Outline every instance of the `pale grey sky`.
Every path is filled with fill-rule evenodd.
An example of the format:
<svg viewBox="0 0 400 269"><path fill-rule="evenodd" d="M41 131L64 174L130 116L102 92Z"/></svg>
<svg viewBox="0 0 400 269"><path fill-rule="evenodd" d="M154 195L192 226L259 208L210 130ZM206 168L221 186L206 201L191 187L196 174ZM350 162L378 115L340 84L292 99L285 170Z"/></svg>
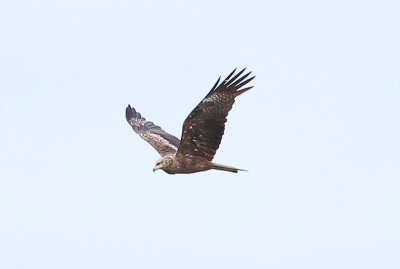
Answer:
<svg viewBox="0 0 400 269"><path fill-rule="evenodd" d="M395 1L271 1L3 1L0 5L0 243L0 268L324 268L399 268L400 238L400 153L400 33L399 4ZM128 103L165 130L179 137L183 120L211 88L219 76L225 76L235 68L246 67L258 77L251 83L256 87L238 98L229 116L226 131L215 161L250 170L236 174L214 171L189 175L170 176L160 171L153 173L152 168L159 155L136 135L125 121L124 110Z"/></svg>

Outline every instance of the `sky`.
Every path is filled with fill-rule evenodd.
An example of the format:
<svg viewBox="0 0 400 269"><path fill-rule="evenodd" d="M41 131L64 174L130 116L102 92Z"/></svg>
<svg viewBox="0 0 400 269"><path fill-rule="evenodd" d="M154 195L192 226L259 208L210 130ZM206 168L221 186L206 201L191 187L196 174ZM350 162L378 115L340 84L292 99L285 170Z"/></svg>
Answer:
<svg viewBox="0 0 400 269"><path fill-rule="evenodd" d="M400 141L400 22L398 1L94 1L18 1L3 1L0 5L0 236L0 268L234 268L400 268ZM251 82L255 87L239 97L229 115L222 143L215 157L215 162L249 170L236 174L218 171L172 176L152 169L160 155L131 130L125 119L125 107L130 104L145 117L176 136L180 136L183 120L208 92L219 77L228 75L233 69L245 67L257 77Z"/></svg>

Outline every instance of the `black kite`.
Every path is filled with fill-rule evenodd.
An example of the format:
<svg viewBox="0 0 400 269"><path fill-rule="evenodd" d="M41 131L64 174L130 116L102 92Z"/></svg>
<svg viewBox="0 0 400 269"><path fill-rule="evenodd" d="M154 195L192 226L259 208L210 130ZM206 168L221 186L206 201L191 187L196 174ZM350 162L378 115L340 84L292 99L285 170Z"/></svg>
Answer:
<svg viewBox="0 0 400 269"><path fill-rule="evenodd" d="M241 76L245 69L234 75L236 69L219 85L220 77L207 95L195 108L184 121L181 140L172 135L167 133L158 126L142 117L141 114L129 105L126 109L126 119L136 133L137 133L157 150L162 157L157 162L153 170L161 169L170 174L182 173L180 174L193 173L213 169L227 171L236 173L240 170L244 170L228 166L213 163L212 160L219 146L224 133L226 118L237 96L252 88L253 86L241 89L244 86L254 78L254 76L247 79L251 72Z"/></svg>

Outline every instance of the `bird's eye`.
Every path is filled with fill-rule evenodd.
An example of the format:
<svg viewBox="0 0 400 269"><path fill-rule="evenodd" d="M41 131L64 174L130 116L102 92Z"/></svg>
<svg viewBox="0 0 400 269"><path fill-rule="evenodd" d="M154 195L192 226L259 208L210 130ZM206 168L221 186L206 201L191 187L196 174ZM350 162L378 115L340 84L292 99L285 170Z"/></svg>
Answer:
<svg viewBox="0 0 400 269"><path fill-rule="evenodd" d="M157 166L161 164L161 162L157 162L156 164Z"/></svg>

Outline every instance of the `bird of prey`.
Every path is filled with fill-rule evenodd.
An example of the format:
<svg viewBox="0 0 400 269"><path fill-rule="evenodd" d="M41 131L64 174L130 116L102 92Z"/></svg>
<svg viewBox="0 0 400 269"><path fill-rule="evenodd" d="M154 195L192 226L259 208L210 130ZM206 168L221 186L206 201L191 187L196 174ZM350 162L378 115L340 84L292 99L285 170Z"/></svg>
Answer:
<svg viewBox="0 0 400 269"><path fill-rule="evenodd" d="M207 95L193 110L184 121L182 131L181 140L174 136L166 132L152 122L147 120L138 112L129 105L126 109L126 119L133 129L138 134L155 148L161 156L153 168L153 172L158 169L162 169L169 174L185 174L198 172L213 169L227 171L236 173L244 170L228 166L217 164L212 161L221 142L224 131L228 113L231 109L236 97L254 87L253 86L242 88L248 83L255 78L253 77L248 78L251 72L243 75L245 68L236 74L234 69L220 84L220 77Z"/></svg>

